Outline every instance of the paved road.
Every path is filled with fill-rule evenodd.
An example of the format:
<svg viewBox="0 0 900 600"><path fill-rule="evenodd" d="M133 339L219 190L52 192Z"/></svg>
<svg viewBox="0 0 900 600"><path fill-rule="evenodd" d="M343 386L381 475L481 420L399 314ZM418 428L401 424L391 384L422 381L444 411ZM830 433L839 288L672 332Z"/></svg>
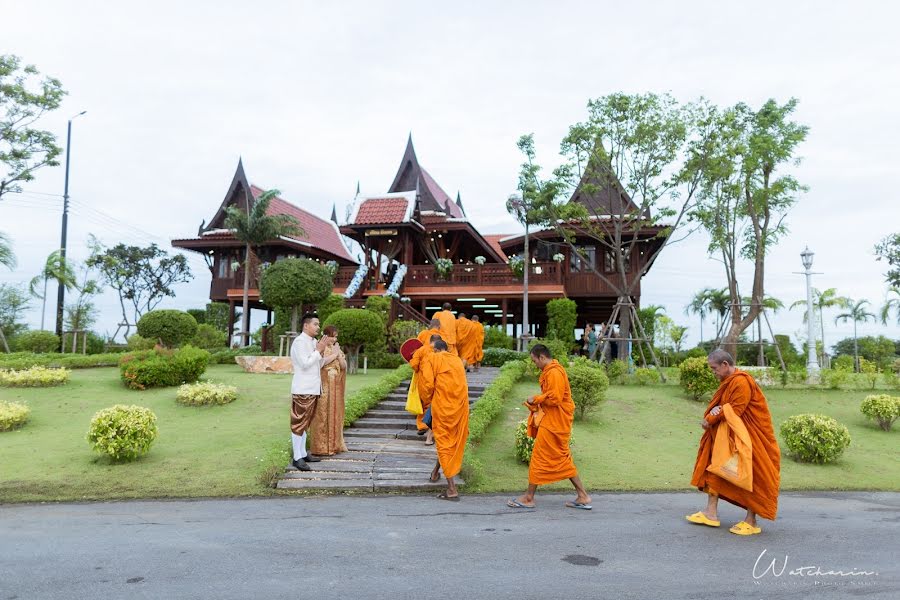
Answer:
<svg viewBox="0 0 900 600"><path fill-rule="evenodd" d="M699 508L700 494L595 494L593 512L564 509L562 495L539 496L540 507L531 513L504 508L505 497L466 497L456 505L424 496L330 497L0 506L0 599L211 598L219 599L494 598L726 599L733 598L900 598L900 494L876 493L784 494L779 521L765 524L764 535L746 538L684 522L682 516ZM807 565L824 571L870 571L878 574L843 576L810 574ZM739 509L722 505L723 526L741 518ZM780 577L765 571L774 558L779 573L787 556L787 568Z"/></svg>

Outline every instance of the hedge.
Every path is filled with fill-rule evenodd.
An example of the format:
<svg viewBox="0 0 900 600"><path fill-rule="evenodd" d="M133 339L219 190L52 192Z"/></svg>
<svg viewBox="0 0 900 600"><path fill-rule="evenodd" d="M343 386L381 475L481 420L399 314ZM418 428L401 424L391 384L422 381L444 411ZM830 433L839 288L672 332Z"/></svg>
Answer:
<svg viewBox="0 0 900 600"><path fill-rule="evenodd" d="M492 348L484 347L484 356L482 360L482 366L495 367L499 367L509 362L518 361L528 358L528 353L502 348Z"/></svg>
<svg viewBox="0 0 900 600"><path fill-rule="evenodd" d="M72 354L35 354L22 352L10 354L0 355L0 370L22 370L37 366L56 368L62 368L75 369L117 366L122 357L122 353L111 353L90 355Z"/></svg>
<svg viewBox="0 0 900 600"><path fill-rule="evenodd" d="M166 387L195 382L206 370L210 356L207 351L190 346L186 346L175 351L165 350L142 351L128 354L122 357L120 364L120 376L124 384L131 389L141 390L153 387Z"/></svg>
<svg viewBox="0 0 900 600"><path fill-rule="evenodd" d="M404 364L393 371L383 376L374 384L359 390L345 400L345 413L344 426L348 427L361 417L395 389L403 381L412 378L412 369L408 364Z"/></svg>

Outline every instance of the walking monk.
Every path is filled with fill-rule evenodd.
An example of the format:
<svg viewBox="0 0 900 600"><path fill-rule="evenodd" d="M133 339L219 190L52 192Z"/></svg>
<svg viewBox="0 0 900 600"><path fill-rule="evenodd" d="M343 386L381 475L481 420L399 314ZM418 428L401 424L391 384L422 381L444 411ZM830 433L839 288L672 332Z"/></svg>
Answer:
<svg viewBox="0 0 900 600"><path fill-rule="evenodd" d="M425 362L429 361L433 353L433 344L441 339L440 334L432 334L429 339L423 342L424 345L415 351L409 361L409 363L414 372L414 376L417 383L417 389L419 389L418 380L421 376L421 369ZM422 398L420 394L420 400L422 403L423 413L416 416L417 431L419 435L426 435L425 445L434 445L432 428L427 424L431 422L431 414L429 410L431 401Z"/></svg>
<svg viewBox="0 0 900 600"><path fill-rule="evenodd" d="M709 365L721 383L707 408L701 425L704 430L701 440L691 483L709 495L707 509L685 517L689 522L715 527L720 525L717 513L718 498L722 498L729 502L747 510L745 519L728 530L736 535L753 535L762 532L756 521L757 516L772 520L776 518L780 478L780 451L773 429L772 421L765 397L752 376L735 368L733 356L722 350L714 350L708 357ZM716 431L725 419L724 408L727 404L743 424L749 436L752 459L752 492L706 470L711 463Z"/></svg>
<svg viewBox="0 0 900 600"><path fill-rule="evenodd" d="M473 367L475 360L475 353L476 333L477 327L474 322L468 319L465 313L460 312L457 316L456 326L457 342L457 350L467 372Z"/></svg>
<svg viewBox="0 0 900 600"><path fill-rule="evenodd" d="M448 347L448 352L453 355L458 355L457 348L457 334L456 319L451 310L451 305L448 301L442 304L442 310L435 313L432 319L438 319L440 323L440 333L442 338L446 343Z"/></svg>
<svg viewBox="0 0 900 600"><path fill-rule="evenodd" d="M429 328L422 331L417 335L417 339L425 346L429 346L431 337L434 335L440 335L440 327L441 325L440 320L436 318L432 318L430 322Z"/></svg>
<svg viewBox="0 0 900 600"><path fill-rule="evenodd" d="M460 360L446 351L448 347L445 341L439 339L433 343L434 352L420 367L419 389L422 400L431 402L432 418L432 427L438 459L429 481L438 482L442 470L447 482L447 489L437 497L442 500L459 501L458 491L454 478L460 471L469 431L468 427L469 409L468 388L464 369Z"/></svg>
<svg viewBox="0 0 900 600"><path fill-rule="evenodd" d="M475 371L479 371L484 355L483 349L485 333L484 330L484 325L480 321L479 315L473 315L471 320L475 326L475 341L474 346L475 346L473 358L474 358L474 367Z"/></svg>
<svg viewBox="0 0 900 600"><path fill-rule="evenodd" d="M529 484L525 494L507 502L508 507L520 509L533 509L535 493L538 485L549 484L569 478L577 493L576 499L565 503L566 507L588 510L592 509L591 498L584 489L571 456L569 444L571 434L575 408L566 371L558 361L552 358L549 350L545 345L537 344L531 350L530 358L541 372L539 380L542 394L530 397L526 402L530 412L528 423L528 434L535 439L529 467Z"/></svg>

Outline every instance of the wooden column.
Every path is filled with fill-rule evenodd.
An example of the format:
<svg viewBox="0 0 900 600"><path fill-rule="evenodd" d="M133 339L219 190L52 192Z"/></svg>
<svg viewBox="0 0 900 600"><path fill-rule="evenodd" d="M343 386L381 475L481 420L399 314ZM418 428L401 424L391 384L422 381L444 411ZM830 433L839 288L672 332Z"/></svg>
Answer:
<svg viewBox="0 0 900 600"><path fill-rule="evenodd" d="M427 311L427 300L423 299L422 298L421 305L421 311L420 309L421 314L425 316L427 318L429 318L426 311Z"/></svg>
<svg viewBox="0 0 900 600"><path fill-rule="evenodd" d="M229 347L231 347L232 341L232 337L234 325L235 317L235 304L234 300L229 299L229 306L228 325L227 329L228 343Z"/></svg>
<svg viewBox="0 0 900 600"><path fill-rule="evenodd" d="M506 333L507 325L507 310L508 302L506 298L502 298L501 308L502 310L501 325L504 333Z"/></svg>

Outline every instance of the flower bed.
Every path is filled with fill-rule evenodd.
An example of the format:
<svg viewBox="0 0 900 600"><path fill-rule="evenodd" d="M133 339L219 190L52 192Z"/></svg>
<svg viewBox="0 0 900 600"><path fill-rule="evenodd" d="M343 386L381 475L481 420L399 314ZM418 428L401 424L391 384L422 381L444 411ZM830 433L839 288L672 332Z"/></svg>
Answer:
<svg viewBox="0 0 900 600"><path fill-rule="evenodd" d="M11 387L48 387L68 384L70 372L68 369L60 368L49 368L41 366L34 366L30 368L22 370L0 371L0 386Z"/></svg>

